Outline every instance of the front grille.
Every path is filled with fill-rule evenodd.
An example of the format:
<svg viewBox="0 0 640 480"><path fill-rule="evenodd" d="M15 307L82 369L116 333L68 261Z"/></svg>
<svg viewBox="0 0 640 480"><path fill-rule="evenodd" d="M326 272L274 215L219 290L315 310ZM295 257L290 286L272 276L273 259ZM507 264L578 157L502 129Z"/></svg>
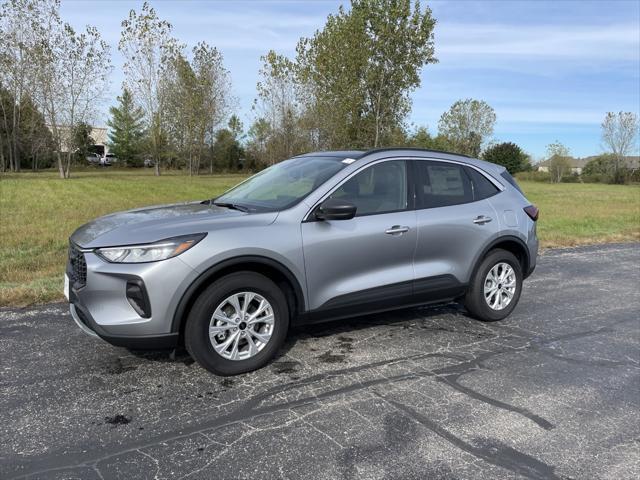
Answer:
<svg viewBox="0 0 640 480"><path fill-rule="evenodd" d="M68 273L69 275L70 281L74 288L81 288L86 285L87 267L84 255L74 244L70 244L69 249L69 260L70 268Z"/></svg>

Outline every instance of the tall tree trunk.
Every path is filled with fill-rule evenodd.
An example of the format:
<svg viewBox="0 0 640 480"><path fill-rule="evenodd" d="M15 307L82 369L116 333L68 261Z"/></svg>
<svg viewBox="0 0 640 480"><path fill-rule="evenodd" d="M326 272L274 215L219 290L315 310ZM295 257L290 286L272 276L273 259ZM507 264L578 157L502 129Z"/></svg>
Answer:
<svg viewBox="0 0 640 480"><path fill-rule="evenodd" d="M15 171L14 166L14 159L11 139L8 134L7 137L8 140L7 145L7 150L9 161L9 171Z"/></svg>
<svg viewBox="0 0 640 480"><path fill-rule="evenodd" d="M17 113L19 109L18 100L18 96L16 95L14 96L16 103L12 112L12 127L10 143L9 147L12 153L13 165L13 169L15 172L19 171L20 163L19 156L17 150L17 123L18 125Z"/></svg>
<svg viewBox="0 0 640 480"><path fill-rule="evenodd" d="M64 178L68 179L69 177L70 179L70 168L72 156L72 154L73 153L69 152L67 154L66 169L65 167Z"/></svg>
<svg viewBox="0 0 640 480"><path fill-rule="evenodd" d="M18 146L18 142L17 135L14 131L13 137L13 141L14 161L15 171L18 172L20 171L21 163L20 155L20 151Z"/></svg>
<svg viewBox="0 0 640 480"><path fill-rule="evenodd" d="M61 179L65 178L64 166L63 165L62 156L60 151L56 151L56 155L58 167L59 175Z"/></svg>
<svg viewBox="0 0 640 480"><path fill-rule="evenodd" d="M0 172L5 172L6 170L6 165L5 161L6 161L4 153L4 143L2 139L2 136L0 134Z"/></svg>

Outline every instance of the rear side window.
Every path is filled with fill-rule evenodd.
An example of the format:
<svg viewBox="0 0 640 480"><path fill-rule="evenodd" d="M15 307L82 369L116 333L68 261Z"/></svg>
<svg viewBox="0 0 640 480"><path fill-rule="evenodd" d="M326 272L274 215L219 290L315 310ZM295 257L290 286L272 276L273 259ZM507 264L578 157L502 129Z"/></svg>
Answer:
<svg viewBox="0 0 640 480"><path fill-rule="evenodd" d="M473 196L471 182L461 165L440 162L428 161L416 161L416 194L417 208L434 208L473 202Z"/></svg>
<svg viewBox="0 0 640 480"><path fill-rule="evenodd" d="M509 173L506 169L504 172L502 172L501 176L514 187L522 194L524 195L524 193L519 186L516 181Z"/></svg>
<svg viewBox="0 0 640 480"><path fill-rule="evenodd" d="M482 174L473 168L469 167L465 167L465 170L471 180L473 197L475 202L492 196L499 192L498 188Z"/></svg>

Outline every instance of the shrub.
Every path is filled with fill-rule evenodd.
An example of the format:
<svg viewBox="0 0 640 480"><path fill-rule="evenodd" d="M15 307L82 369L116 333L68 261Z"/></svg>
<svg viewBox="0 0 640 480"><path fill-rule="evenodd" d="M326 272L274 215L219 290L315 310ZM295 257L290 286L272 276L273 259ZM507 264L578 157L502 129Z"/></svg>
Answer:
<svg viewBox="0 0 640 480"><path fill-rule="evenodd" d="M525 181L544 182L550 182L550 175L548 172L534 171L527 171L525 172L521 172L516 175L517 180Z"/></svg>
<svg viewBox="0 0 640 480"><path fill-rule="evenodd" d="M604 184L613 182L610 174L598 173L587 174L583 173L581 176L583 182L588 183L604 183Z"/></svg>
<svg viewBox="0 0 640 480"><path fill-rule="evenodd" d="M570 175L566 175L562 176L560 181L563 183L580 183L581 179L579 175L575 174L568 174Z"/></svg>
<svg viewBox="0 0 640 480"><path fill-rule="evenodd" d="M505 142L503 143L497 144L487 149L483 154L483 159L490 162L504 166L512 174L526 170L528 165L528 157L519 146L511 142Z"/></svg>

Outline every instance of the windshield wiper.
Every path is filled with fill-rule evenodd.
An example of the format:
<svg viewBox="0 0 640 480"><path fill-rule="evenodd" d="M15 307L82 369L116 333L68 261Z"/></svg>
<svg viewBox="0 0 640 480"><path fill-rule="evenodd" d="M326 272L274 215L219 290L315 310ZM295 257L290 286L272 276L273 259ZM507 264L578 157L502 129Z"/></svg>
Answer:
<svg viewBox="0 0 640 480"><path fill-rule="evenodd" d="M243 212L249 212L249 208L245 206L237 204L232 203L216 202L212 202L212 204L218 206L237 210Z"/></svg>

